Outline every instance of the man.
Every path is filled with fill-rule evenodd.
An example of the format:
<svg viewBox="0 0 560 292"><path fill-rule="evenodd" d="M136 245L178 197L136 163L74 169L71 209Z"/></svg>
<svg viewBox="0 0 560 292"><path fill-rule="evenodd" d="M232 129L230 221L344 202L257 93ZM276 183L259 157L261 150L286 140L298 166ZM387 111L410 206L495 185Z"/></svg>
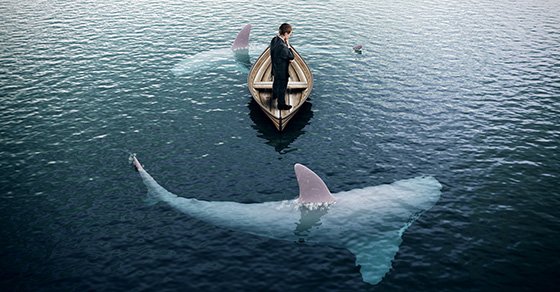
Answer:
<svg viewBox="0 0 560 292"><path fill-rule="evenodd" d="M279 33L271 40L270 49L272 64L272 73L274 77L273 82L272 98L278 98L278 109L283 110L288 110L292 108L292 106L286 104L285 97L289 75L288 69L291 62L293 62L294 56L291 46L289 44L289 38L292 33L292 29L291 25L287 23L283 23L279 28Z"/></svg>

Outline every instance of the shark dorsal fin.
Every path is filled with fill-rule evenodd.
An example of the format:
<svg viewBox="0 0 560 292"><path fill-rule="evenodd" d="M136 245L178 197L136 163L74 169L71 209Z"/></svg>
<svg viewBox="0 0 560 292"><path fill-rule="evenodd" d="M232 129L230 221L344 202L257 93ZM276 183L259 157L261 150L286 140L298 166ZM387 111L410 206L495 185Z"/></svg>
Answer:
<svg viewBox="0 0 560 292"><path fill-rule="evenodd" d="M298 201L301 203L331 203L335 202L335 198L331 194L329 190L326 185L320 177L304 165L300 164L295 164L294 168L296 175L299 187L299 196Z"/></svg>
<svg viewBox="0 0 560 292"><path fill-rule="evenodd" d="M250 32L252 27L251 23L244 26L244 27L238 34L236 38L231 47L232 50L247 49L248 49L248 47Z"/></svg>

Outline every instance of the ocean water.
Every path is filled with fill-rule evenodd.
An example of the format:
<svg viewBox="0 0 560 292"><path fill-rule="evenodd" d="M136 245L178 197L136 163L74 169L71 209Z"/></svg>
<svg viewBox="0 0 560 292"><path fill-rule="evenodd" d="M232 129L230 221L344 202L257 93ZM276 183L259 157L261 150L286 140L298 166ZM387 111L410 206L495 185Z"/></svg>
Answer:
<svg viewBox="0 0 560 292"><path fill-rule="evenodd" d="M394 1L212 1L25 1L1 0L0 9L0 287L7 291L129 290L212 291L250 290L377 291L555 290L560 284L560 1L481 1L406 0ZM128 162L129 153L135 153L158 182L177 195L205 200L248 203L289 200L299 193L292 164L303 163L320 175L334 193L431 174L443 185L440 201L407 229L390 271L375 287L362 281L354 256L344 249L279 241L220 228L195 219L164 205L146 201L146 187ZM295 26L291 42L311 68L316 82L308 104L280 135L252 102L246 83L248 64L236 61L228 50L238 31L246 24L252 24L250 60L254 61L284 21ZM351 50L357 43L365 45L362 55Z"/></svg>

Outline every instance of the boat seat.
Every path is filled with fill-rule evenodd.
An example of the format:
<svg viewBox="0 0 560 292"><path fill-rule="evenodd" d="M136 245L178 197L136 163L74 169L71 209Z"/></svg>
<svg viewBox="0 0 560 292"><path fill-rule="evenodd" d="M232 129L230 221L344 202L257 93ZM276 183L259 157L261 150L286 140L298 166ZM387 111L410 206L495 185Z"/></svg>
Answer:
<svg viewBox="0 0 560 292"><path fill-rule="evenodd" d="M262 81L258 82L254 82L252 86L256 89L272 89L273 82L271 81ZM288 84L288 89L304 89L308 88L308 84L307 82L303 82L289 81Z"/></svg>

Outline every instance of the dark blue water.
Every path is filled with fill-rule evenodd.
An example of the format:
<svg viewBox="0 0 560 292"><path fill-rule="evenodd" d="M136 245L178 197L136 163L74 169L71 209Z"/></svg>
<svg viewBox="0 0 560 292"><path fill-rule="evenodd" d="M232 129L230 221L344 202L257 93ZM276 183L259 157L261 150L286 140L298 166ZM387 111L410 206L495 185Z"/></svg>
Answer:
<svg viewBox="0 0 560 292"><path fill-rule="evenodd" d="M553 290L560 285L560 181L560 1L374 1L292 1L279 4L201 1L7 1L0 4L0 284L3 290L207 290L375 290L382 291ZM145 201L146 188L128 163L129 152L135 152L156 180L175 194L198 199L249 203L291 199L299 192L292 168L295 162L307 164L322 177L333 192L383 184L421 175L433 175L444 185L441 200L406 231L390 272L376 287L363 282L352 254L342 249L277 241L223 229L195 220L163 204L151 205ZM311 66L316 82L309 103L281 136L253 103L246 87L247 67L230 59L227 50L245 23L253 24L250 54L253 62L285 20L295 25L291 42ZM364 54L353 54L351 47L363 43Z"/></svg>

